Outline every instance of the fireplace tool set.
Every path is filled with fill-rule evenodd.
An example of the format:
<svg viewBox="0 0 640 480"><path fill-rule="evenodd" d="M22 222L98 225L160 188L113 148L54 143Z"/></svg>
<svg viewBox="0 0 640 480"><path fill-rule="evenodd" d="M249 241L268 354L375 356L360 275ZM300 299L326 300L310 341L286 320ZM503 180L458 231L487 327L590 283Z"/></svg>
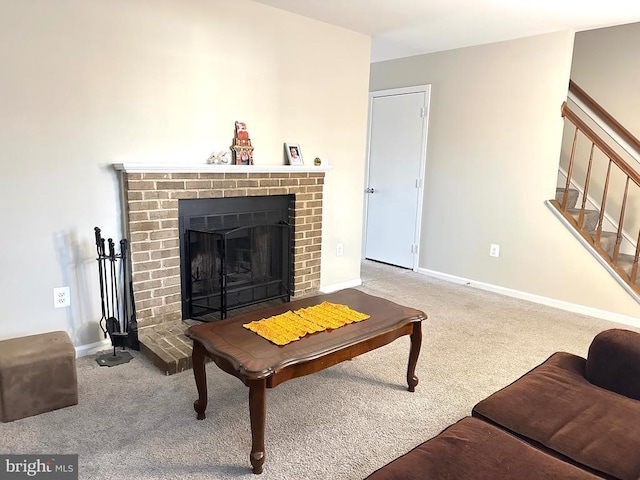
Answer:
<svg viewBox="0 0 640 480"><path fill-rule="evenodd" d="M114 366L129 362L132 358L131 354L124 349L128 348L139 350L138 332L132 282L128 275L127 258L128 243L126 239L122 239L119 243L120 252L116 254L116 245L110 237L106 240L102 237L100 228L94 227L96 242L102 316L99 323L106 339L108 334L113 348L113 354L105 354L98 357L97 362L102 366Z"/></svg>

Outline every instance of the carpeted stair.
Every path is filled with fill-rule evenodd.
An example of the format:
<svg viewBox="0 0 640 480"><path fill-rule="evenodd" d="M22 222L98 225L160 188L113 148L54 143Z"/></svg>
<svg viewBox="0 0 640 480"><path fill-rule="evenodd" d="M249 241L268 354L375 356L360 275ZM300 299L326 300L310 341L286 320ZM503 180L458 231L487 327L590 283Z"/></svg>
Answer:
<svg viewBox="0 0 640 480"><path fill-rule="evenodd" d="M634 255L620 253L615 264L613 262L613 255L617 237L617 233L603 230L600 237L600 249L604 252L598 251L609 264L624 271L629 279L628 283L633 287L636 292L640 292L640 282L637 275L635 279L630 279L633 267ZM584 215L584 223L580 233L587 235L590 243L595 244L596 232L598 224L600 211L585 208ZM576 207L580 194L578 190L569 188L567 198L566 213L572 217L577 224L580 215L581 209ZM565 190L564 188L557 188L555 199L561 207Z"/></svg>

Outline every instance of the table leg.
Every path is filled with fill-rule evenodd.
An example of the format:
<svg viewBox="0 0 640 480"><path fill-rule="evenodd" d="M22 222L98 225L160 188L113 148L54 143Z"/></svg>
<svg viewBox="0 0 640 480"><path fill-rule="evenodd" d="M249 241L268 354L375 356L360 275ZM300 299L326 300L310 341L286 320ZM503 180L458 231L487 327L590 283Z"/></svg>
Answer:
<svg viewBox="0 0 640 480"><path fill-rule="evenodd" d="M198 393L198 398L194 403L194 408L197 414L197 419L202 420L206 418L205 411L207 407L207 383L205 367L205 356L204 347L199 342L194 341L192 356L192 362L195 381Z"/></svg>
<svg viewBox="0 0 640 480"><path fill-rule="evenodd" d="M254 474L261 474L263 470L263 466L265 459L265 449L264 444L266 409L266 379L248 381L249 389L249 401L250 419L252 438L252 447L250 456L250 460Z"/></svg>
<svg viewBox="0 0 640 480"><path fill-rule="evenodd" d="M413 392L419 381L415 374L415 370L421 347L422 335L421 324L423 323L418 321L413 323L413 330L410 336L411 344L410 351L407 374L408 391Z"/></svg>

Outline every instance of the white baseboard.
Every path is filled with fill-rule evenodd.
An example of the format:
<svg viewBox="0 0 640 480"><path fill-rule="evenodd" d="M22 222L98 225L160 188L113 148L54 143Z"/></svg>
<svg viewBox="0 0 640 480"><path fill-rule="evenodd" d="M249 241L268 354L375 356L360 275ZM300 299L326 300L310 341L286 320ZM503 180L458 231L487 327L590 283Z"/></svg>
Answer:
<svg viewBox="0 0 640 480"><path fill-rule="evenodd" d="M585 315L626 325L636 327L640 327L640 318L625 315L576 304L538 295L485 283L472 280L422 268L418 268L418 272L424 275L455 283L464 285L516 298L521 299L571 312Z"/></svg>
<svg viewBox="0 0 640 480"><path fill-rule="evenodd" d="M322 293L331 293L348 288L356 287L362 285L362 280L360 278L349 281L335 284L322 287L318 290Z"/></svg>
<svg viewBox="0 0 640 480"><path fill-rule="evenodd" d="M75 347L76 353L77 358L95 354L106 349L111 348L111 343L109 337L99 342L95 342L90 344L77 346Z"/></svg>

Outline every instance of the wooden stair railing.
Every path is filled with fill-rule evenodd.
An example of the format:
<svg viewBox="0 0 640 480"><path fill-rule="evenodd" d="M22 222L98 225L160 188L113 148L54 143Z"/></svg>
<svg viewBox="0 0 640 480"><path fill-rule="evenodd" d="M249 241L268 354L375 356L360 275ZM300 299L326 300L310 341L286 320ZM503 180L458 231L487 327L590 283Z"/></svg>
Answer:
<svg viewBox="0 0 640 480"><path fill-rule="evenodd" d="M640 174L597 134L564 102L562 106L562 116L572 123L575 127L569 162L567 170L567 177L561 202L554 200L550 202L576 229L580 234L636 293L640 296L640 280L638 276L640 253L640 227L636 239L635 255L632 256L631 269L620 267L621 254L620 249L623 237L623 230L630 184L635 184L640 190ZM607 253L601 244L604 221L610 182L613 171L626 177L624 192L620 209L614 247L612 253ZM595 233L586 231L584 227L586 206L591 180L595 149L603 153L608 160L607 170ZM591 144L582 199L577 220L568 212L568 201L576 154L576 145L580 134L587 138ZM640 152L640 142L603 109L572 82L571 89L575 93L578 88L584 102L606 122L608 126L618 134L631 146L635 148ZM635 215L638 211L636 206Z"/></svg>
<svg viewBox="0 0 640 480"><path fill-rule="evenodd" d="M596 116L600 119L614 132L624 141L637 152L640 153L640 141L611 115L574 82L570 79L569 86L569 91L575 95L580 101L593 111Z"/></svg>

